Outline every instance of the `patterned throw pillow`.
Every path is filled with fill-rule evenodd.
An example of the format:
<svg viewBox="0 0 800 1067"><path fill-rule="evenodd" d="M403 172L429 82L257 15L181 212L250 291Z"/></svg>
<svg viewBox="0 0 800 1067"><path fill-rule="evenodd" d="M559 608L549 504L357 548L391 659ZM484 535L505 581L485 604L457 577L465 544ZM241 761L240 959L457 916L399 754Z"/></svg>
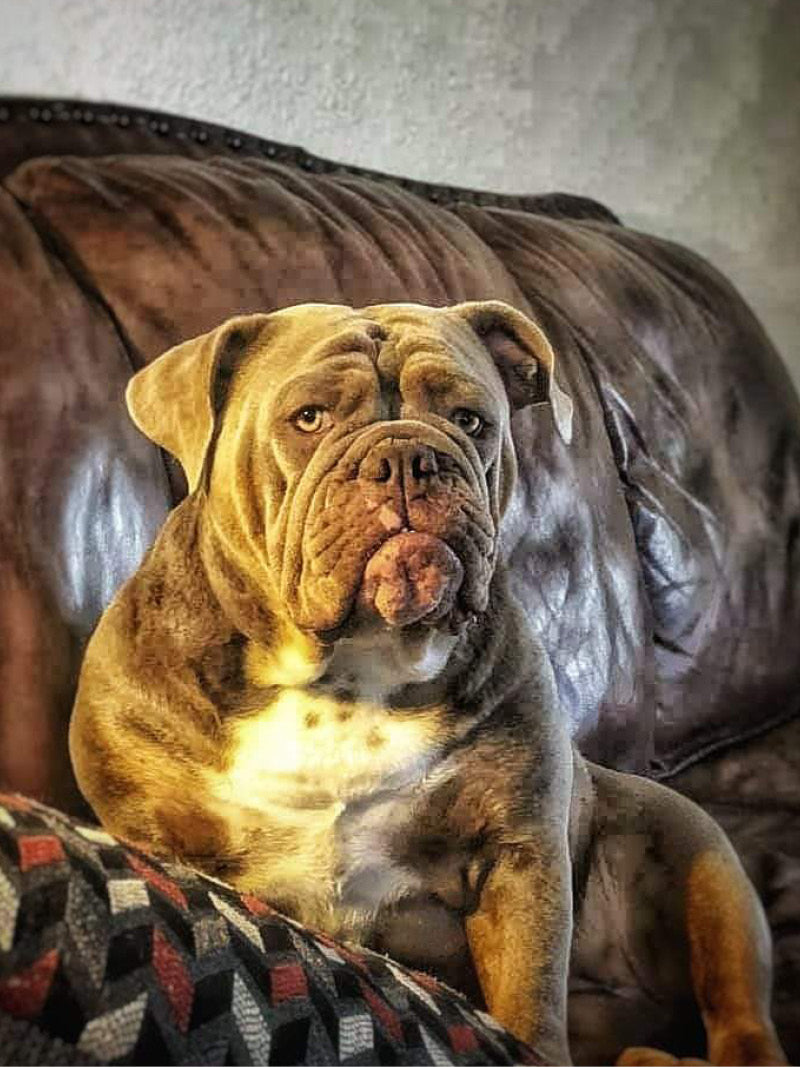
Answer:
<svg viewBox="0 0 800 1067"><path fill-rule="evenodd" d="M94 827L82 825L51 809L19 796L0 795L0 1063L263 1064L480 1064L539 1063L534 1054L460 996L426 976L408 970L379 955L338 944L283 917L258 900L179 867L159 863Z"/></svg>

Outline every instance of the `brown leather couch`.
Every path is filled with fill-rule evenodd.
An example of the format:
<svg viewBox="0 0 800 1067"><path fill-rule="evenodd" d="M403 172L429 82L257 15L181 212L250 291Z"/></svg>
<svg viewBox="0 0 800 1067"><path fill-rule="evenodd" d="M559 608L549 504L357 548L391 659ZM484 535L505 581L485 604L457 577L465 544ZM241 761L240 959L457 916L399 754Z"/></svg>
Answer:
<svg viewBox="0 0 800 1067"><path fill-rule="evenodd" d="M727 827L765 902L776 942L775 1016L788 1053L800 1055L800 404L761 326L723 276L683 247L630 230L595 202L567 195L510 197L428 185L336 165L297 149L177 117L104 105L10 99L0 102L0 362L0 788L15 788L75 813L83 810L67 762L66 729L82 649L99 615L185 489L178 468L135 430L124 409L123 389L131 373L180 340L207 330L231 315L313 300L363 304L402 300L438 304L493 297L507 300L538 319L552 340L575 405L575 441L565 447L541 414L520 413L514 426L522 471L519 504L506 542L519 594L553 658L563 705L582 750L596 760L663 779L698 800Z"/></svg>

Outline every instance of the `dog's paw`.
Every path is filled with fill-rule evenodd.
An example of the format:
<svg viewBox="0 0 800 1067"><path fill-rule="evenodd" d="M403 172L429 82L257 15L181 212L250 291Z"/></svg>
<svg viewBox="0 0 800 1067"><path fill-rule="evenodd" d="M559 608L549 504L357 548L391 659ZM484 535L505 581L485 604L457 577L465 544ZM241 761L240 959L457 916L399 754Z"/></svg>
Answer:
<svg viewBox="0 0 800 1067"><path fill-rule="evenodd" d="M781 1067L788 1062L771 1028L748 1029L744 1030L733 1027L726 1033L718 1034L710 1042L710 1053L714 1064L741 1064L750 1067Z"/></svg>
<svg viewBox="0 0 800 1067"><path fill-rule="evenodd" d="M707 1065L708 1061L695 1058L678 1058L662 1050L646 1047L629 1047L623 1051L616 1061L616 1067L672 1067L672 1065Z"/></svg>
<svg viewBox="0 0 800 1067"><path fill-rule="evenodd" d="M616 1061L617 1067L671 1067L675 1065L737 1064L752 1067L781 1067L787 1063L779 1044L770 1033L760 1030L754 1033L733 1032L712 1042L711 1053L713 1058L709 1060L688 1057L678 1058L662 1050L646 1047L630 1047L624 1050Z"/></svg>

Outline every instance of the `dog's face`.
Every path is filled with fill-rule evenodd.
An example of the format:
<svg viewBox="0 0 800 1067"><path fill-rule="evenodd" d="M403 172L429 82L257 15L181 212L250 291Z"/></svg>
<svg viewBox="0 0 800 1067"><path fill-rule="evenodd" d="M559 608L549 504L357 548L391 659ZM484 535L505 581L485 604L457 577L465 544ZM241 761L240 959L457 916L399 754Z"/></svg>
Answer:
<svg viewBox="0 0 800 1067"><path fill-rule="evenodd" d="M561 436L570 438L571 403L554 382L552 350L542 332L524 315L497 301L436 309L413 305L385 305L358 310L332 305L301 305L277 313L236 318L210 334L174 348L133 378L127 400L139 428L179 458L216 532L240 566L256 577L274 609L285 612L299 628L323 636L362 626L459 628L466 619L485 608L497 551L499 523L512 490L515 468L509 423L511 408L550 400Z"/></svg>

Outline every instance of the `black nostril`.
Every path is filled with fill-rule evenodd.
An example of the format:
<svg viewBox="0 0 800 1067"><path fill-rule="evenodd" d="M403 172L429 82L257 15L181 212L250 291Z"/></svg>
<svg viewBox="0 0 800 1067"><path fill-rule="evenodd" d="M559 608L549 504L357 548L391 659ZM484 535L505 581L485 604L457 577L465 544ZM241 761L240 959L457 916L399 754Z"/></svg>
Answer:
<svg viewBox="0 0 800 1067"><path fill-rule="evenodd" d="M435 457L433 453L428 450L416 453L412 458L411 467L412 477L416 480L421 480L426 477L437 473L438 469Z"/></svg>
<svg viewBox="0 0 800 1067"><path fill-rule="evenodd" d="M416 446L408 447L405 443L386 449L383 455L370 454L364 458L358 469L358 476L365 481L385 484L396 481L400 482L405 481L419 483L438 473L439 469L436 455L432 449Z"/></svg>
<svg viewBox="0 0 800 1067"><path fill-rule="evenodd" d="M390 483L397 475L397 459L391 455L381 455L368 454L358 466L358 477L363 480L374 483Z"/></svg>
<svg viewBox="0 0 800 1067"><path fill-rule="evenodd" d="M374 480L378 482L389 482L392 476L392 466L390 462L387 458L382 458L379 462L377 469L375 473Z"/></svg>

